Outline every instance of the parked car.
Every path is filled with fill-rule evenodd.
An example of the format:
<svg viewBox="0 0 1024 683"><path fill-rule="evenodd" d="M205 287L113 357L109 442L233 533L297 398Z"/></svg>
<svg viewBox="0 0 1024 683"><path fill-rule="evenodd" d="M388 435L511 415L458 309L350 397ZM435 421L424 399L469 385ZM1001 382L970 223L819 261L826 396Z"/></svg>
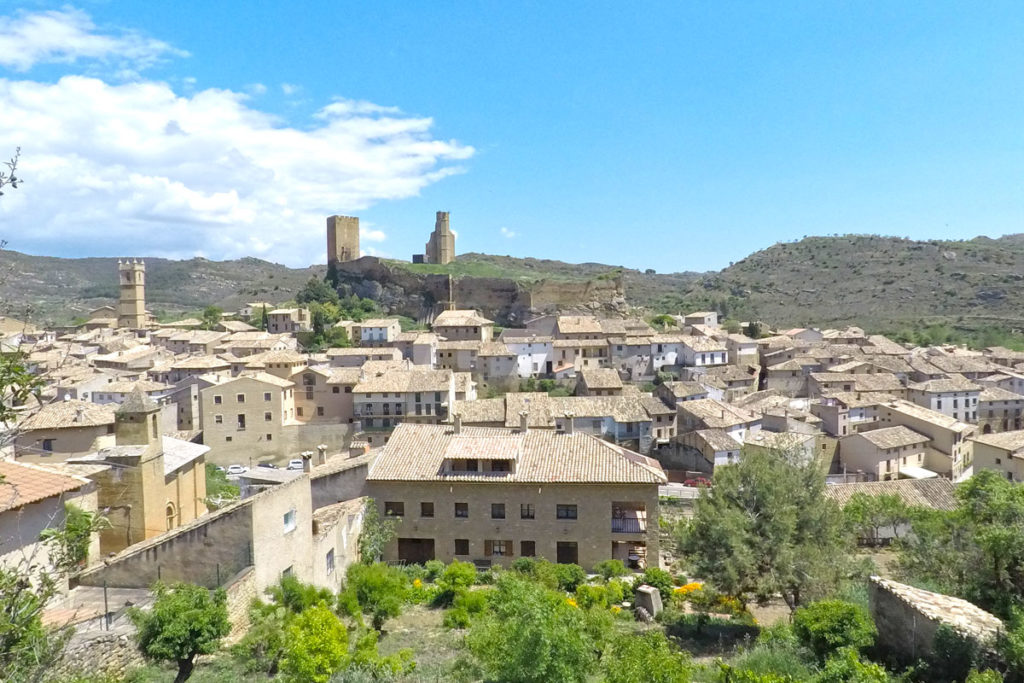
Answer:
<svg viewBox="0 0 1024 683"><path fill-rule="evenodd" d="M303 470L303 459L298 458L296 459L291 459L288 464L286 470Z"/></svg>
<svg viewBox="0 0 1024 683"><path fill-rule="evenodd" d="M236 464L230 465L227 469L227 474L232 475L239 475L244 473L249 470L246 466Z"/></svg>
<svg viewBox="0 0 1024 683"><path fill-rule="evenodd" d="M684 482L684 486L693 487L711 487L711 481L703 477L697 477L695 478L688 479Z"/></svg>
<svg viewBox="0 0 1024 683"><path fill-rule="evenodd" d="M257 467L263 468L274 469L278 469L277 465L271 462L262 462L258 463Z"/></svg>
<svg viewBox="0 0 1024 683"><path fill-rule="evenodd" d="M224 467L222 466L215 466L215 470L219 472L224 472L226 471Z"/></svg>

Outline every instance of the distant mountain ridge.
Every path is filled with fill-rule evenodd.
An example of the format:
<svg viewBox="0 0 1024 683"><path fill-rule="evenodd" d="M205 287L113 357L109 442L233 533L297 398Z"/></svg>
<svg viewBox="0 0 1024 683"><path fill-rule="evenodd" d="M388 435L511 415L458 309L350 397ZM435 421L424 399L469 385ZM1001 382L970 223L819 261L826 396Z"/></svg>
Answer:
<svg viewBox="0 0 1024 683"><path fill-rule="evenodd" d="M657 313L707 308L717 309L727 317L789 326L857 324L872 329L894 329L906 325L948 322L970 329L990 325L1024 328L1024 233L993 239L982 237L961 241L919 241L870 235L808 237L796 242L774 244L720 271L662 274L593 263L573 264L552 260L465 253L448 266L417 265L388 261L390 265L416 272L518 280L593 280L622 276L628 303ZM180 261L147 257L147 307L157 315L171 316L196 311L211 303L232 311L247 301L262 300L278 303L292 298L310 276L324 276L324 266L295 269L253 258L217 262L201 258ZM0 254L0 296L6 315L30 318L37 323L66 323L96 307L117 301L116 258L47 258L4 250Z"/></svg>

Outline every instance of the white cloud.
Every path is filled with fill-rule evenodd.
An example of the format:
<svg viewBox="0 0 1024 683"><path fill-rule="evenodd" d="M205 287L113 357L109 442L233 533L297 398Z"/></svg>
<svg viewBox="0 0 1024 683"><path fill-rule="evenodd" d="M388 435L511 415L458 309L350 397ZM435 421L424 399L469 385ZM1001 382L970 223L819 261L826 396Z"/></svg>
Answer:
<svg viewBox="0 0 1024 683"><path fill-rule="evenodd" d="M378 229L373 229L367 225L361 223L359 232L361 241L382 242L387 239L386 234L382 231Z"/></svg>
<svg viewBox="0 0 1024 683"><path fill-rule="evenodd" d="M287 83L281 83L281 89L284 95L289 96L296 94L301 90L301 86L291 84Z"/></svg>
<svg viewBox="0 0 1024 683"><path fill-rule="evenodd" d="M12 16L0 16L0 66L23 72L40 63L74 63L80 60L98 60L116 66L118 77L124 79L136 76L139 69L144 69L169 56L187 56L186 52L177 49L162 41L147 37L135 31L123 30L101 32L86 13L72 8L32 13L18 11Z"/></svg>
<svg viewBox="0 0 1024 683"><path fill-rule="evenodd" d="M500 234L506 238L512 239L518 236L518 233L509 229L509 228L502 226L500 229Z"/></svg>
<svg viewBox="0 0 1024 683"><path fill-rule="evenodd" d="M356 106L327 105L310 121L293 126L250 106L247 94L214 88L179 95L168 84L146 81L114 85L92 77L66 76L55 83L0 79L0 151L22 147L20 174L26 183L0 201L0 238L7 239L12 249L54 254L153 255L188 258L201 249L212 258L257 256L294 265L309 265L323 250L325 216L337 213L354 213L381 201L415 196L426 186L462 170L459 163L473 155L473 148L452 140L441 140L431 136L432 119L398 114L393 108L360 103ZM386 235L368 227L363 239L380 242Z"/></svg>
<svg viewBox="0 0 1024 683"><path fill-rule="evenodd" d="M254 83L246 86L245 90L250 94L256 96L265 94L267 92L267 88L264 84L260 83Z"/></svg>

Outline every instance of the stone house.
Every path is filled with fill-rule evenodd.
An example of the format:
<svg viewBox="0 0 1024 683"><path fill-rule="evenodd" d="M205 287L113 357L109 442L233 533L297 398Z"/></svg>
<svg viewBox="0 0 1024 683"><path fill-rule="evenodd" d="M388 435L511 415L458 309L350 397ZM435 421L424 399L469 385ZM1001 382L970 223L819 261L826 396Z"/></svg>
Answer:
<svg viewBox="0 0 1024 683"><path fill-rule="evenodd" d="M368 441L374 446L381 445L386 442L391 431L402 422L409 421L434 423L443 421L448 418L449 410L456 400L472 400L476 398L475 385L467 374L446 370L411 369L407 370L393 370L379 375L365 376L352 388L354 416Z"/></svg>
<svg viewBox="0 0 1024 683"><path fill-rule="evenodd" d="M175 389L173 385L143 379L138 381L118 381L109 383L92 392L92 402L100 404L122 404L128 396L137 390L142 392L150 399L158 402L174 393Z"/></svg>
<svg viewBox="0 0 1024 683"><path fill-rule="evenodd" d="M302 331L309 331L312 325L309 310L302 308L290 308L286 309L275 309L268 312L268 324L267 331L273 334L291 334Z"/></svg>
<svg viewBox="0 0 1024 683"><path fill-rule="evenodd" d="M201 389L199 393L200 410L204 443L210 446L221 460L237 454L253 458L278 455L282 450L281 439L284 426L298 424L295 405L295 383L267 373L257 373L252 375L241 375Z"/></svg>
<svg viewBox="0 0 1024 683"><path fill-rule="evenodd" d="M113 442L114 428L114 406L102 405L89 401L65 400L47 404L19 422L15 430L14 453L19 460L30 462L66 459L70 455L87 453L104 444Z"/></svg>
<svg viewBox="0 0 1024 683"><path fill-rule="evenodd" d="M682 360L681 365L696 367L703 367L717 365L724 365L728 363L728 352L726 344L716 339L709 337L698 337L687 337L683 339Z"/></svg>
<svg viewBox="0 0 1024 683"><path fill-rule="evenodd" d="M907 398L913 403L969 423L977 420L978 403L981 389L979 385L960 375L942 379L934 379L908 385Z"/></svg>
<svg viewBox="0 0 1024 683"><path fill-rule="evenodd" d="M588 368L580 371L576 387L576 395L581 396L621 396L623 392L623 384L617 370L610 368Z"/></svg>
<svg viewBox="0 0 1024 683"><path fill-rule="evenodd" d="M399 361L403 359L403 353L399 348L361 347L347 347L345 348L330 348L325 352L331 366L338 367L358 368L368 361Z"/></svg>
<svg viewBox="0 0 1024 683"><path fill-rule="evenodd" d="M396 537L384 551L388 561L424 562L429 559L474 561L479 566L508 565L517 557L542 557L558 563L575 563L589 569L602 560L615 558L638 570L658 556L658 485L667 482L658 462L585 434L544 430L463 427L457 418L454 425L400 425L373 464L367 477L367 489L384 515L401 519Z"/></svg>
<svg viewBox="0 0 1024 683"><path fill-rule="evenodd" d="M981 433L1002 432L1022 429L1022 409L1024 409L1024 395L1003 389L997 386L983 386L979 394L976 422Z"/></svg>
<svg viewBox="0 0 1024 683"><path fill-rule="evenodd" d="M898 425L849 435L840 440L840 461L844 472L864 472L872 481L891 480L905 478L919 479L932 477L936 474L924 468L929 437L902 425Z"/></svg>
<svg viewBox="0 0 1024 683"><path fill-rule="evenodd" d="M352 327L352 342L363 347L370 347L391 345L395 343L401 333L401 326L397 319L391 318L387 319L370 319L355 323Z"/></svg>
<svg viewBox="0 0 1024 683"><path fill-rule="evenodd" d="M761 419L758 415L737 406L714 399L701 399L703 400L686 401L678 405L678 428L680 433L703 429L722 429L739 443L743 442L747 433L761 429Z"/></svg>
<svg viewBox="0 0 1024 683"><path fill-rule="evenodd" d="M544 377L552 373L553 365L553 338L549 336L542 336L527 334L526 330L510 329L505 329L500 336L500 341L506 344L510 351L516 355L518 376L523 379L534 377Z"/></svg>
<svg viewBox="0 0 1024 683"><path fill-rule="evenodd" d="M432 328L435 333L446 341L467 341L490 342L493 337L494 322L480 315L476 310L443 310L435 319L432 324Z"/></svg>
<svg viewBox="0 0 1024 683"><path fill-rule="evenodd" d="M1019 430L994 433L989 433L976 436L972 439L975 472L985 469L997 471L1008 480L1018 482L1024 482L1024 431Z"/></svg>
<svg viewBox="0 0 1024 683"><path fill-rule="evenodd" d="M721 429L700 429L682 434L679 438L680 444L699 453L706 462L706 471L712 471L714 467L737 463L741 452L742 444L725 431Z"/></svg>
<svg viewBox="0 0 1024 683"><path fill-rule="evenodd" d="M935 411L905 400L896 400L875 405L871 407L878 425L882 427L902 425L929 437L925 455L925 467L941 476L951 477L955 482L968 472L973 460L973 452L971 439L976 433L976 427Z"/></svg>

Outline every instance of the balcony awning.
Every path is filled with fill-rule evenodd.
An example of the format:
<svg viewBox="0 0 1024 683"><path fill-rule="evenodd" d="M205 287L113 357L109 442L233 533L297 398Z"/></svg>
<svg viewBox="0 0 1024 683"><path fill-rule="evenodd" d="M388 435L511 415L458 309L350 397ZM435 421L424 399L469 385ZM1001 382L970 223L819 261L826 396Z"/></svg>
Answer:
<svg viewBox="0 0 1024 683"><path fill-rule="evenodd" d="M938 474L930 470L924 468L912 466L901 466L899 469L899 474L901 478L924 479L937 478Z"/></svg>

